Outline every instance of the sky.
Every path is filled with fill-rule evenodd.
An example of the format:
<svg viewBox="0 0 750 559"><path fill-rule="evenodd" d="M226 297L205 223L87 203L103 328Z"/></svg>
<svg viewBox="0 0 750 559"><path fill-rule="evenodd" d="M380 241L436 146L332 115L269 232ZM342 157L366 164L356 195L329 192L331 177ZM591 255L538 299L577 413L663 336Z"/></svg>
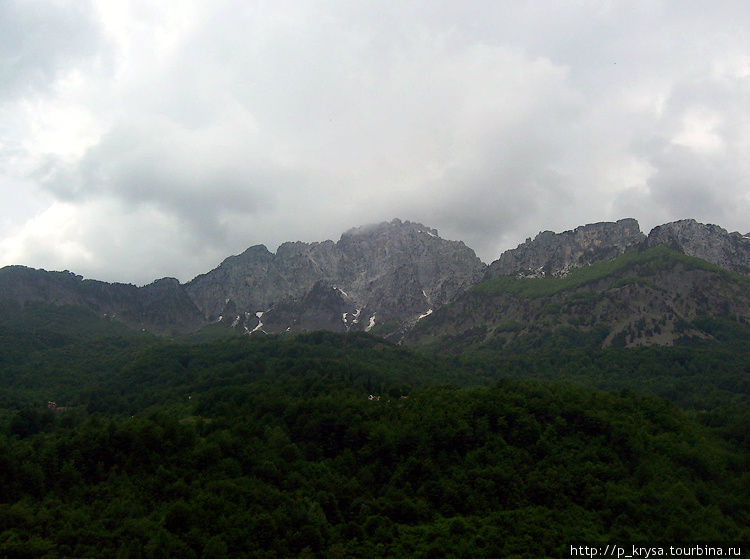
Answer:
<svg viewBox="0 0 750 559"><path fill-rule="evenodd" d="M746 0L542 1L344 0L288 1L170 0L0 0L0 265L18 264L51 270L70 270L89 278L143 285L166 275L186 282L252 245L265 244L271 251L286 240L336 240L351 227L399 218L437 228L443 238L462 240L487 263L542 230L564 231L588 223L636 217L645 233L658 224L689 217L746 234L750 229L750 16Z"/></svg>

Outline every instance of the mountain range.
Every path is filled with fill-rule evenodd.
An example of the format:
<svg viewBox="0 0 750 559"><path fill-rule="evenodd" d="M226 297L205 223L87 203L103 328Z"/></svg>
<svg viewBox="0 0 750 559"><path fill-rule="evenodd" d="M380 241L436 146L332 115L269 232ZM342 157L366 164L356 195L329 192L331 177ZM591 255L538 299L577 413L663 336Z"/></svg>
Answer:
<svg viewBox="0 0 750 559"><path fill-rule="evenodd" d="M436 230L421 224L398 219L345 231L337 242L286 242L273 253L261 244L224 260L218 267L184 284L166 277L143 287L85 279L70 272L51 272L13 265L0 269L0 300L20 306L35 302L84 307L105 318L160 335L188 334L210 326L246 334L295 332L317 330L368 331L397 342L446 345L487 344L494 347L543 343L550 335L569 336L573 343L611 345L670 344L687 339L713 338L717 324L709 325L705 318L729 320L745 326L750 320L750 237L690 219L664 224L644 235L635 219L590 224L560 233L544 231L486 265L463 242L442 239Z"/></svg>
<svg viewBox="0 0 750 559"><path fill-rule="evenodd" d="M541 232L486 266L462 242L443 240L433 228L399 220L348 230L338 241L285 243L274 252L255 245L185 284L167 277L141 287L85 279L77 274L8 266L0 274L0 557L557 557L569 555L575 541L750 541L750 237L688 220L658 226L645 236L635 219L583 225L563 233Z"/></svg>

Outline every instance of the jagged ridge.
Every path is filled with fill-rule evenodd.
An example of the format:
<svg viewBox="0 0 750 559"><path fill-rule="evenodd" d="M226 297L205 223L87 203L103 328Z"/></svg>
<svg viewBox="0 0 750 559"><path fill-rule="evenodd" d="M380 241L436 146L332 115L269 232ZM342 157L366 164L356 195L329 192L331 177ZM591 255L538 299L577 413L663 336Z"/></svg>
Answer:
<svg viewBox="0 0 750 559"><path fill-rule="evenodd" d="M186 285L187 290L208 320L229 320L248 331L254 331L260 322L256 315L262 311L262 331L274 332L321 329L336 330L366 330L377 324L381 334L394 334L429 310L438 308L477 281L485 266L464 242L443 240L435 230L418 223L394 221L352 229L344 233L338 242L308 243L283 243L274 255L263 246L253 247L241 255L227 259L213 271L197 277Z"/></svg>
<svg viewBox="0 0 750 559"><path fill-rule="evenodd" d="M743 334L750 335L750 279L722 269L704 260L682 254L662 245L649 248L640 245L614 260L579 269L563 278L548 277L531 279L508 276L485 281L469 290L410 332L406 341L412 344L433 344L458 350L471 346L513 350L570 345L605 346L670 345L690 340L713 339L718 323L734 323Z"/></svg>
<svg viewBox="0 0 750 559"><path fill-rule="evenodd" d="M160 334L189 333L213 322L233 327L239 331L272 333L323 329L336 331L365 330L399 339L415 325L434 324L443 314L436 312L483 279L497 280L508 289L507 277L526 278L523 289L534 289L534 278L567 278L598 263L610 262L636 247L651 248L662 245L738 273L750 275L750 237L728 232L720 227L685 219L654 228L646 238L633 218L613 222L594 223L556 234L547 230L506 253L486 267L463 242L440 239L436 230L417 223L397 220L351 229L343 234L337 243L330 240L318 243L286 242L273 254L263 245L251 247L241 254L227 258L217 268L182 285L175 279L165 278L143 287L86 280L69 272L47 272L13 265L0 270L0 299L22 303L34 301L83 306L99 314L114 317L132 327ZM456 323L448 329L457 332L461 329Z"/></svg>
<svg viewBox="0 0 750 559"><path fill-rule="evenodd" d="M602 222L581 226L573 230L557 234L551 231L540 232L532 241L530 238L516 248L505 252L488 267L485 279L509 275L524 277L564 276L574 269L615 258L629 248L642 242L645 238L636 219L629 218L611 222Z"/></svg>

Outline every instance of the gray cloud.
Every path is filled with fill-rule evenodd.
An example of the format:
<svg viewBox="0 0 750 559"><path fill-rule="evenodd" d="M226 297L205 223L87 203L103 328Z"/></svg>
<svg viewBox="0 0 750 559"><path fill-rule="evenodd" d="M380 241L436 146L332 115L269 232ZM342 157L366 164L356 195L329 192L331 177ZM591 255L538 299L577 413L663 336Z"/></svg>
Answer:
<svg viewBox="0 0 750 559"><path fill-rule="evenodd" d="M632 149L648 162L653 171L643 188L622 192L616 206L624 208L640 208L650 226L682 217L694 217L700 220L720 224L731 229L743 231L748 228L747 217L750 213L750 164L744 155L750 147L750 114L747 107L747 100L750 96L750 66L747 75L735 80L724 74L697 78L675 83L659 117L650 130L650 135L645 135L634 142Z"/></svg>
<svg viewBox="0 0 750 559"><path fill-rule="evenodd" d="M29 218L2 242L6 259L48 267L48 262L101 278L145 282L159 275L175 275L185 281L254 243L273 247L286 240L334 239L351 226L398 217L422 222L472 246L486 262L542 229L563 230L594 221L636 216L644 228L687 216L746 231L750 188L748 183L750 50L746 32L750 20L743 2L720 2L709 11L695 2L641 2L590 4L468 2L255 3L186 1L179 9L167 11L148 5L108 17L105 3L94 10L61 4L43 16L20 3L4 4L5 20L37 39L37 43L0 40L0 59L7 71L5 111L14 122L0 129L0 187L30 180L39 195L51 197L55 205ZM31 84L40 111L22 110ZM81 82L59 84L71 70ZM43 33L51 20L56 33Z"/></svg>
<svg viewBox="0 0 750 559"><path fill-rule="evenodd" d="M193 228L209 241L223 240L221 216L226 213L241 213L249 216L272 208L278 203L273 187L279 184L299 182L299 178L267 164L259 157L244 152L243 145L236 143L243 131L206 128L197 132L187 131L171 122L158 123L152 121L146 126L124 124L109 133L76 164L70 165L60 161L50 160L40 175L40 183L61 199L72 202L100 198L114 198L130 206L151 205L176 216L188 227Z"/></svg>
<svg viewBox="0 0 750 559"><path fill-rule="evenodd" d="M85 1L57 2L40 0L32 2L17 0L5 0L0 5L0 89L5 102L10 98L33 93L37 90L46 90L64 70L98 54L104 54L103 38L93 19L90 4Z"/></svg>

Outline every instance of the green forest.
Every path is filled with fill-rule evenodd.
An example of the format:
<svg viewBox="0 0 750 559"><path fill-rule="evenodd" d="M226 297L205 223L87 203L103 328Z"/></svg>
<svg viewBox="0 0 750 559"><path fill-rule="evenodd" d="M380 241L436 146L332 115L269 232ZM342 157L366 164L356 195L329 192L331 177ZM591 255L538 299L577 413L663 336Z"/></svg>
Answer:
<svg viewBox="0 0 750 559"><path fill-rule="evenodd" d="M633 542L750 541L750 349L735 332L711 343L671 347L593 349L589 347L497 353L488 350L451 355L428 355L364 334L307 333L294 336L233 336L211 329L189 338L162 339L126 330L117 323L72 307L28 306L24 309L2 307L0 325L0 557L169 557L338 558L407 557L428 558L563 557L572 542Z"/></svg>

